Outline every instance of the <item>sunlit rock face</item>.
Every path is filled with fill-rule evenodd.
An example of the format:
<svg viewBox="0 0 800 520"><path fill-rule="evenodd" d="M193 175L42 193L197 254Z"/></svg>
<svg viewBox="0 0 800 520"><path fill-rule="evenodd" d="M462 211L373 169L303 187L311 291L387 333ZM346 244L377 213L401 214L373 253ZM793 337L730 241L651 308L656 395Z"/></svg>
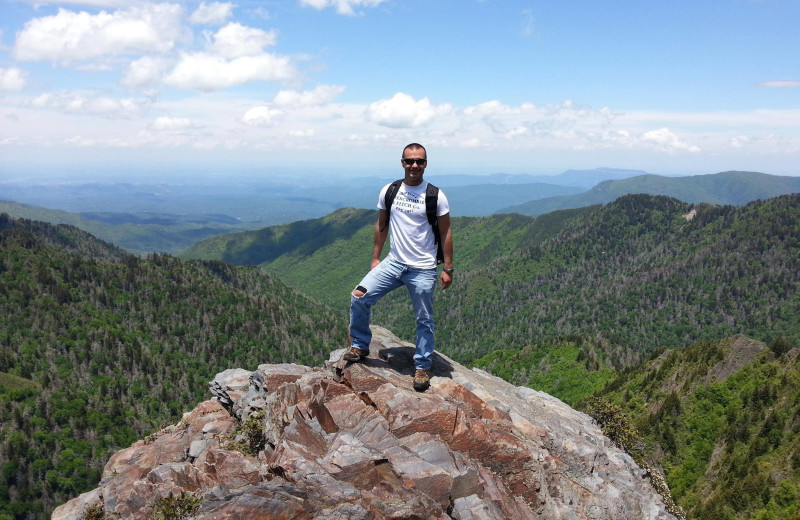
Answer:
<svg viewBox="0 0 800 520"><path fill-rule="evenodd" d="M316 519L320 520L429 519L486 520L495 519L672 519L646 475L627 454L614 447L590 418L546 394L510 384L479 370L470 370L437 353L430 387L424 394L413 391L413 347L375 326L370 356L360 363L348 364L339 361L342 351L334 352L323 369L290 365L263 365L254 371L231 369L218 374L210 386L215 398L201 403L178 423L115 454L107 464L99 487L56 509L53 519L83 519L87 511L101 511L109 518L151 519L168 505L184 507L198 519Z"/></svg>

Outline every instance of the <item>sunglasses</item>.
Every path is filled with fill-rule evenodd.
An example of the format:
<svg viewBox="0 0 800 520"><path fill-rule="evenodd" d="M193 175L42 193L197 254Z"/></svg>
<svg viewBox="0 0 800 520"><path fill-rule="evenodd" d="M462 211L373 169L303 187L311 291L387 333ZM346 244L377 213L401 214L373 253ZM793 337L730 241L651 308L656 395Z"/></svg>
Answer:
<svg viewBox="0 0 800 520"><path fill-rule="evenodd" d="M423 159L411 158L402 158L402 160L406 165L410 166L416 163L420 165L421 166L425 166L426 162L427 164L427 159L421 158Z"/></svg>

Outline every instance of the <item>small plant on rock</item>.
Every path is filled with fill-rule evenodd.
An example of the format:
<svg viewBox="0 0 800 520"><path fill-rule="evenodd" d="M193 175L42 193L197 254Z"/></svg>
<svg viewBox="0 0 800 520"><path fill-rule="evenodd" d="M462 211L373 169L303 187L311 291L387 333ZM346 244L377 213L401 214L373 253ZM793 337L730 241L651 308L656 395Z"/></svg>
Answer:
<svg viewBox="0 0 800 520"><path fill-rule="evenodd" d="M82 520L104 520L105 516L104 511L104 506L102 501L97 501L91 505L85 510L83 515Z"/></svg>
<svg viewBox="0 0 800 520"><path fill-rule="evenodd" d="M180 495L175 495L171 492L165 497L160 498L153 504L153 518L157 520L186 520L195 514L199 509L202 504L202 499L184 491L181 491Z"/></svg>

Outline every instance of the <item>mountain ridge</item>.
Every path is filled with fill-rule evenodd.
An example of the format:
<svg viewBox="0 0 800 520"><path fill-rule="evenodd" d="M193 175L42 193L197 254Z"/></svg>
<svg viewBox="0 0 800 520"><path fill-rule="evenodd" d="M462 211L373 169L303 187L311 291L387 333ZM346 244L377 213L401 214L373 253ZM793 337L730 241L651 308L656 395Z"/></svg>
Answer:
<svg viewBox="0 0 800 520"><path fill-rule="evenodd" d="M563 211L532 217L511 214L476 218L456 217L452 222L456 251L455 289L436 293L437 340L460 349L448 353L457 360L468 363L492 350L523 346L534 337L552 337L572 334L603 337L644 352L662 345L677 347L697 340L743 333L765 341L778 334L794 342L800 335L800 330L790 316L800 313L798 224L800 194L752 202L743 207L688 204L665 196L626 195L609 204ZM285 253L270 263L259 264L297 288L344 312L348 294L368 266L374 224L368 223L351 237L339 236L329 245L308 254ZM414 327L403 308L402 295L389 295L373 310L374 318L406 339ZM770 307L757 303L761 300L773 302ZM498 333L487 333L487 326Z"/></svg>
<svg viewBox="0 0 800 520"><path fill-rule="evenodd" d="M688 203L708 203L722 205L742 205L755 200L771 198L781 195L800 192L800 177L777 176L756 172L730 171L713 174L677 177L668 177L651 174L637 176L620 180L605 180L583 194L547 198L516 205L507 206L496 213L518 213L534 216L556 210L573 208L596 204L606 204L624 195L640 193L654 195L663 195L673 197Z"/></svg>

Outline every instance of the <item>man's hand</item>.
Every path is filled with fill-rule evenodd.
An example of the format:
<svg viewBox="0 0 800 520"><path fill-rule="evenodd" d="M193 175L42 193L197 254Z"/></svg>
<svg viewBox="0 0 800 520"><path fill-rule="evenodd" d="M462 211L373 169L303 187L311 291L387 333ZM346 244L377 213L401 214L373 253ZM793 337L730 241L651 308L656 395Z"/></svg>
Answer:
<svg viewBox="0 0 800 520"><path fill-rule="evenodd" d="M452 275L442 271L441 273L440 280L442 288L443 289L447 289L451 284L453 279Z"/></svg>
<svg viewBox="0 0 800 520"><path fill-rule="evenodd" d="M373 259L371 263L371 269L373 269L379 265L381 261L380 259Z"/></svg>

